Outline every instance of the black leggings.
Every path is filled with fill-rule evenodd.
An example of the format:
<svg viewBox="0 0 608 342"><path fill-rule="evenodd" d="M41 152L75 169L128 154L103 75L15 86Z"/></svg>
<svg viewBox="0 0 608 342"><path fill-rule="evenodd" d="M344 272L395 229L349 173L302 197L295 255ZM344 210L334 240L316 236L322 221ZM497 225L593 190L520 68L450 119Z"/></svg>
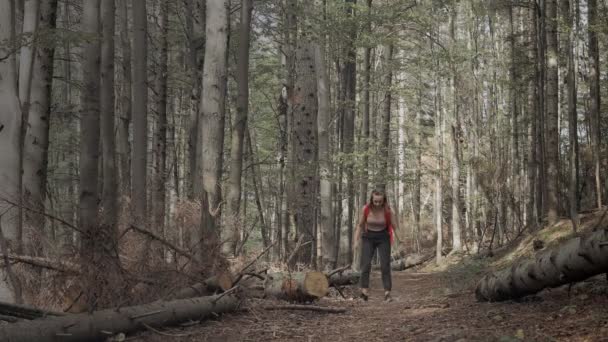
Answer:
<svg viewBox="0 0 608 342"><path fill-rule="evenodd" d="M371 268L371 262L377 248L380 260L383 286L385 291L390 291L392 287L390 262L391 248L389 235L387 231L385 230L378 232L372 231L364 232L362 235L362 249L360 263L361 272L360 285L361 288L369 288L369 280Z"/></svg>

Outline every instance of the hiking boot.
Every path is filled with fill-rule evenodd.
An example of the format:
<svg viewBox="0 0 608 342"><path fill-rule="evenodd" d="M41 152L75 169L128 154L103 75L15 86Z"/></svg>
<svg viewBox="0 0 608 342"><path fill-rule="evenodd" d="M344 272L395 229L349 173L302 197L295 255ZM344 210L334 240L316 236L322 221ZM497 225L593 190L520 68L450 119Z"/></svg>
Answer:
<svg viewBox="0 0 608 342"><path fill-rule="evenodd" d="M393 300L392 295L391 297L390 293L385 293L384 300L386 302L392 302Z"/></svg>
<svg viewBox="0 0 608 342"><path fill-rule="evenodd" d="M364 300L362 301L368 301L369 297L368 295L362 292L361 291L360 298Z"/></svg>

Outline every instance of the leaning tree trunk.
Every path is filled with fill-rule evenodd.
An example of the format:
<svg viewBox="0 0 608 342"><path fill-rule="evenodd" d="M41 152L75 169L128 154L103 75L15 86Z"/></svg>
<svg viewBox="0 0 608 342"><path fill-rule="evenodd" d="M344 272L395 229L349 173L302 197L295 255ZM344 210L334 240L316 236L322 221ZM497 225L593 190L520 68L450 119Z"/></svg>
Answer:
<svg viewBox="0 0 608 342"><path fill-rule="evenodd" d="M573 238L555 248L539 252L534 259L523 260L515 263L510 267L485 276L479 283L476 289L476 296L479 301L499 301L517 298L536 293L545 288L554 287L582 280L598 274L605 273L608 268L608 228L604 227L585 236Z"/></svg>
<svg viewBox="0 0 608 342"><path fill-rule="evenodd" d="M264 286L265 290L265 295L269 297L301 302L314 300L323 297L328 294L329 283L326 275L321 272L311 271L313 272L285 273L276 273L267 275Z"/></svg>
<svg viewBox="0 0 608 342"><path fill-rule="evenodd" d="M117 333L130 333L152 327L158 327L170 325L190 320L196 320L218 314L235 310L240 302L237 297L228 295L224 296L217 296L178 300L167 302L159 302L138 306L111 309L89 313L26 321L0 326L0 334L5 342L24 342L28 341L47 342L54 342L59 340L63 342L78 341L102 341Z"/></svg>

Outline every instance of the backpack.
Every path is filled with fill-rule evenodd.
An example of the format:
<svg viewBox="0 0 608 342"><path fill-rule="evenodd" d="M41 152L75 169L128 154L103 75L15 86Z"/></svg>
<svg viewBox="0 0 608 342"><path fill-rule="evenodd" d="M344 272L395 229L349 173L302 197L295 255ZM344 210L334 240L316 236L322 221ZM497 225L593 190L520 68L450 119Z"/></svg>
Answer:
<svg viewBox="0 0 608 342"><path fill-rule="evenodd" d="M390 208L386 207L385 208L384 212L385 218L385 222L387 226L388 234L389 232L390 243L393 244L394 240L394 232L391 220L391 213ZM369 204L366 204L363 209L364 218L365 222L367 221L367 217L369 216L370 209ZM365 228L367 232L367 224Z"/></svg>

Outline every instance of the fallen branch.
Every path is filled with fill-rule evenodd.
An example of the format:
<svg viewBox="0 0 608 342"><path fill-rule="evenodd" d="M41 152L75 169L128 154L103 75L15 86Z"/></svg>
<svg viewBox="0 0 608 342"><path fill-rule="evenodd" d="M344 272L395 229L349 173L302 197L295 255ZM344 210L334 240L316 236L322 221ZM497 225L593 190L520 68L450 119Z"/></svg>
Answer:
<svg viewBox="0 0 608 342"><path fill-rule="evenodd" d="M20 255L10 255L2 254L1 257L5 259L5 267L7 267L7 263L6 259L16 262L22 263L41 268L43 268L59 272L66 273L80 274L79 267L75 264L67 262L63 262L40 257L36 257Z"/></svg>
<svg viewBox="0 0 608 342"><path fill-rule="evenodd" d="M140 233L149 237L157 241L175 251L179 254L191 260L195 259L189 252L177 246L163 238L158 236L152 232L142 228L140 228L134 225L130 225L130 229Z"/></svg>
<svg viewBox="0 0 608 342"><path fill-rule="evenodd" d="M272 243L267 247L254 259L242 268L239 273L238 272L235 280L232 285L236 285L242 278L245 274L245 271L254 264L275 245L277 241L276 241Z"/></svg>
<svg viewBox="0 0 608 342"><path fill-rule="evenodd" d="M304 239L304 235L301 235L297 242L296 246L288 258L286 262L287 265L290 265L292 260L298 251L303 247L313 242L311 241L307 241L306 243L302 243L303 239Z"/></svg>
<svg viewBox="0 0 608 342"><path fill-rule="evenodd" d="M343 272L351 267L350 263L349 265L345 266L341 268L339 268L329 272L327 275L328 279L329 278L333 275L337 273Z"/></svg>
<svg viewBox="0 0 608 342"><path fill-rule="evenodd" d="M347 311L345 308L325 307L306 305L299 305L294 304L290 305L278 305L264 306L263 308L266 310L304 310L320 312L333 313L343 313Z"/></svg>
<svg viewBox="0 0 608 342"><path fill-rule="evenodd" d="M53 215L47 213L43 211L32 208L25 206L20 206L20 205L9 200L5 198L0 199L0 200L5 202L11 205L16 207L20 207L25 210L26 210L35 214L41 215L52 220L59 222L65 226L79 233L84 235L86 233L79 228L63 219Z"/></svg>

